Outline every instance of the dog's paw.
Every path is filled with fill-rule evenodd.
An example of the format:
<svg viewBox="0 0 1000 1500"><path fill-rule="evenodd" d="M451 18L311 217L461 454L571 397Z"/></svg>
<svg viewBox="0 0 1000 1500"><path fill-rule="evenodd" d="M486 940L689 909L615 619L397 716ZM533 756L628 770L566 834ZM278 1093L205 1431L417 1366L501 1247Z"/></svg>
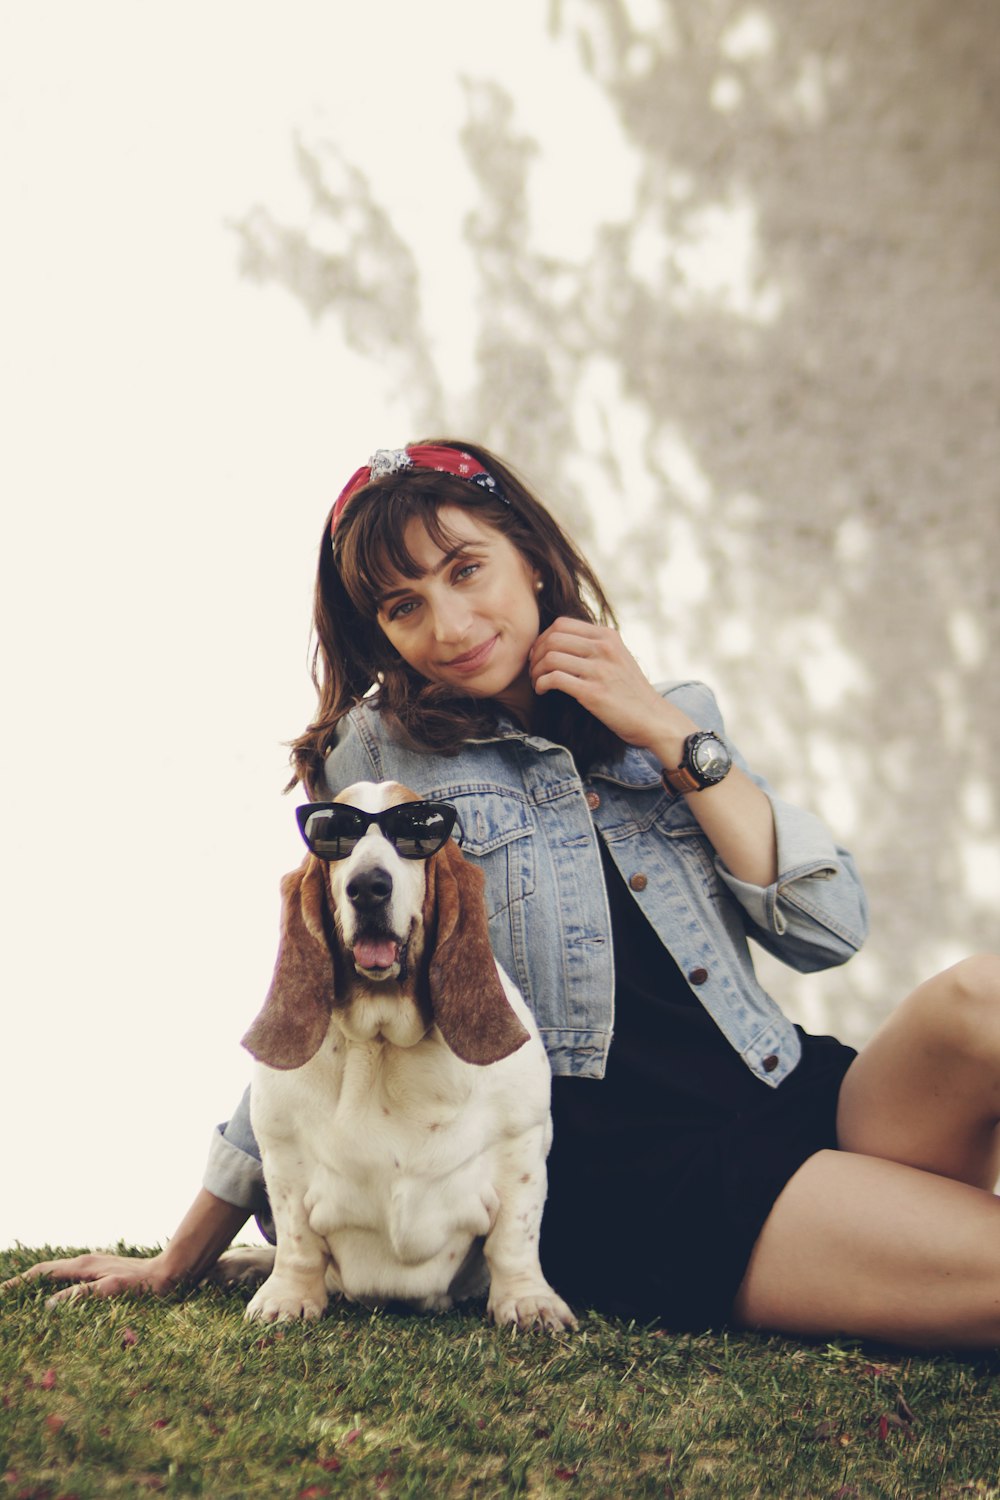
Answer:
<svg viewBox="0 0 1000 1500"><path fill-rule="evenodd" d="M535 1329L551 1333L557 1333L574 1329L579 1325L572 1311L553 1289L542 1282L541 1286L504 1291L495 1287L491 1292L487 1310L488 1316L497 1326L512 1326L524 1331Z"/></svg>
<svg viewBox="0 0 1000 1500"><path fill-rule="evenodd" d="M318 1289L308 1284L296 1283L272 1275L252 1298L246 1309L245 1317L248 1321L275 1322L305 1320L310 1321L320 1319L325 1309L327 1300L327 1293L321 1281Z"/></svg>
<svg viewBox="0 0 1000 1500"><path fill-rule="evenodd" d="M247 1247L231 1249L221 1255L204 1279L209 1283L229 1287L237 1286L258 1287L272 1271L275 1257L274 1247Z"/></svg>

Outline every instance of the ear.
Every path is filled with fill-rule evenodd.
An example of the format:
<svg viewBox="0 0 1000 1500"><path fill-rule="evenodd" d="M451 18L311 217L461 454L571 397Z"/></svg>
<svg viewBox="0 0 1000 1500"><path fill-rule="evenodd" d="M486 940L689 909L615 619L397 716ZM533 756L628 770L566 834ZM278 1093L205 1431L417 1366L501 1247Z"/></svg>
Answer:
<svg viewBox="0 0 1000 1500"><path fill-rule="evenodd" d="M499 978L489 940L481 871L465 860L455 844L450 842L428 862L424 917L428 943L436 943L430 957L428 980L433 1016L451 1050L462 1060L477 1065L489 1065L515 1052L530 1036L510 1006Z"/></svg>
<svg viewBox="0 0 1000 1500"><path fill-rule="evenodd" d="M328 1028L334 997L334 967L324 921L326 901L323 867L310 854L298 869L282 878L282 915L279 948L271 985L263 1007L243 1039L243 1045L260 1061L276 1069L296 1069L310 1060L322 1044Z"/></svg>

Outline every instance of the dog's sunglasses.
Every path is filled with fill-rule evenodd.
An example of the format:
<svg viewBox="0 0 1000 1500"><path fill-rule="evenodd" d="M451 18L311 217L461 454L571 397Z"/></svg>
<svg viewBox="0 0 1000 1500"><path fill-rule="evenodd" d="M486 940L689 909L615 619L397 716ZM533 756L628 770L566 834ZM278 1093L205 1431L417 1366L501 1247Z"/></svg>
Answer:
<svg viewBox="0 0 1000 1500"><path fill-rule="evenodd" d="M310 851L320 859L334 861L346 858L353 852L372 824L377 824L382 834L404 859L426 859L442 848L450 836L457 818L457 808L444 802L421 801L404 803L373 813L342 803L311 803L298 806L296 816L301 834Z"/></svg>

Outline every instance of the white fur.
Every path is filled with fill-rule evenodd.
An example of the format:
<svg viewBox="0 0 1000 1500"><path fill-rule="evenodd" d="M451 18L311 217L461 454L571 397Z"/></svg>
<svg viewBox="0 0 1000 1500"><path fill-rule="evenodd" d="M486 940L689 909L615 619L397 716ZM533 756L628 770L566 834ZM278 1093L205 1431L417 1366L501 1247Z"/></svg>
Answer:
<svg viewBox="0 0 1000 1500"><path fill-rule="evenodd" d="M320 1317L331 1293L369 1305L398 1299L422 1310L443 1310L464 1298L488 1291L488 1314L497 1323L560 1329L576 1326L572 1313L544 1279L538 1256L539 1229L546 1190L545 1160L551 1140L550 1069L534 1021L520 993L501 969L504 992L530 1039L508 1057L484 1067L465 1063L450 1051L437 1027L423 1018L406 982L355 975L349 951L343 956L354 981L349 1005L335 1009L324 1044L304 1067L281 1071L257 1062L252 1081L251 1118L261 1151L278 1240L272 1273L248 1306L247 1317L264 1321ZM344 892L353 875L377 865L391 876L390 926L400 939L419 952L426 863L402 860L373 824L351 857L330 867L338 936L350 950L357 918ZM372 811L400 800L398 786L361 783L341 794L341 800ZM240 1252L223 1258L223 1274L240 1275Z"/></svg>

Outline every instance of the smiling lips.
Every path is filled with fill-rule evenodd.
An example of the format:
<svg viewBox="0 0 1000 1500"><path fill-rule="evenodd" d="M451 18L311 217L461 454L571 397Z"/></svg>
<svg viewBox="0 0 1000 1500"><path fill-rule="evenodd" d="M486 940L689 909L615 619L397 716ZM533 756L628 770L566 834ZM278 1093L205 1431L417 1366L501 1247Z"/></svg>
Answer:
<svg viewBox="0 0 1000 1500"><path fill-rule="evenodd" d="M490 638L486 642L459 656L442 664L447 671L457 671L463 674L470 674L479 670L487 661L499 637L498 633Z"/></svg>

